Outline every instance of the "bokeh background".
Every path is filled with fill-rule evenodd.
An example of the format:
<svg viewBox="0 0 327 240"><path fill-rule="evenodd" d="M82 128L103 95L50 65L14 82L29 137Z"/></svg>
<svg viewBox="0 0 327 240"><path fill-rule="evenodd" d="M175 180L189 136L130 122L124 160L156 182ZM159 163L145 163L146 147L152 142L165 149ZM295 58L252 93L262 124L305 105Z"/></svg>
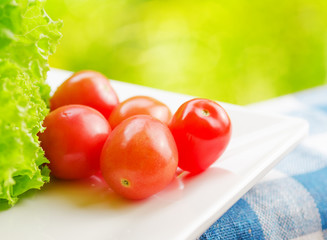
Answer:
<svg viewBox="0 0 327 240"><path fill-rule="evenodd" d="M321 0L220 0L51 0L47 0L46 10L53 19L62 19L64 23L62 31L63 37L56 53L50 59L50 66L75 71L86 69L98 70L110 78L148 86L242 105L297 91L326 83L327 53L327 0Z"/></svg>

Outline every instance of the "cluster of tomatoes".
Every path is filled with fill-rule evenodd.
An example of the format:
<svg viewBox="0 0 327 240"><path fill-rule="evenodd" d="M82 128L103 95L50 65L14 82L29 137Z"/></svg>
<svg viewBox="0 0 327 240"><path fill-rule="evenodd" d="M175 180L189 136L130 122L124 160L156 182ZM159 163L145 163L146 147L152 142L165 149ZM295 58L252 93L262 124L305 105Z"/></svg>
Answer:
<svg viewBox="0 0 327 240"><path fill-rule="evenodd" d="M145 96L136 96L120 102L108 79L100 73L92 71L82 71L74 74L59 87L50 100L50 107L51 111L45 119L43 125L46 129L38 135L46 157L50 160L49 167L53 176L62 179L77 179L86 178L100 171L104 179L114 191L124 197L131 199L142 199L150 196L160 191L168 185L176 175L177 168L194 173L201 173L220 157L228 144L231 136L231 123L228 115L224 109L214 101L196 98L182 104L173 116L167 105L153 98Z"/></svg>

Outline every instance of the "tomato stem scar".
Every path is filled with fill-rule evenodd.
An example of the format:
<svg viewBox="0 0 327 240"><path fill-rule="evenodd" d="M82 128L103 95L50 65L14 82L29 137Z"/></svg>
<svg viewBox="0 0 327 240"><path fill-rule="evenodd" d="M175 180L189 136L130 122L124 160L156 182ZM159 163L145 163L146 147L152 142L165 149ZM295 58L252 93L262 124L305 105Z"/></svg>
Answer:
<svg viewBox="0 0 327 240"><path fill-rule="evenodd" d="M202 112L203 115L205 116L209 116L210 114L210 113L207 109L203 109Z"/></svg>
<svg viewBox="0 0 327 240"><path fill-rule="evenodd" d="M125 187L130 187L131 184L130 183L127 179L123 178L121 180L121 184Z"/></svg>

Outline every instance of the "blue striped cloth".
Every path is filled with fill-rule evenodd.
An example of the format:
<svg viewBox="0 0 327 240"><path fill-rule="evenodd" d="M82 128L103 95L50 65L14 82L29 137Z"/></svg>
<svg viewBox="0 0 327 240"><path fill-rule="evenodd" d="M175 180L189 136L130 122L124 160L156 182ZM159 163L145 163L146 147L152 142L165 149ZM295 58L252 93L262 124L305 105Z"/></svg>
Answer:
<svg viewBox="0 0 327 240"><path fill-rule="evenodd" d="M289 154L263 179L258 183L235 204L200 237L201 240L210 239L327 239L327 87L325 86L282 97L251 106L256 109L262 109L302 118L307 120L310 125L309 136L304 139L296 149Z"/></svg>

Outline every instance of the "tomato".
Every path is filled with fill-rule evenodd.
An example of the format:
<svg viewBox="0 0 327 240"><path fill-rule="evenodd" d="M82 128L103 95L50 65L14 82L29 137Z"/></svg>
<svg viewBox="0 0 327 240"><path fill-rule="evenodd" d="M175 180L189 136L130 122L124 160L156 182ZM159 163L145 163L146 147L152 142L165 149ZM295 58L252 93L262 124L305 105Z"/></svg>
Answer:
<svg viewBox="0 0 327 240"><path fill-rule="evenodd" d="M226 148L231 138L231 122L229 117L225 110L216 102L206 99L193 99L181 105L174 115L169 126L177 145L179 157L179 167L184 170L194 173L198 173L203 171L219 158Z"/></svg>
<svg viewBox="0 0 327 240"><path fill-rule="evenodd" d="M157 119L166 124L170 122L172 115L170 109L163 103L151 97L145 96L134 96L120 103L113 111L109 118L110 127L114 128L121 122L129 117L136 115L149 115Z"/></svg>
<svg viewBox="0 0 327 240"><path fill-rule="evenodd" d="M175 142L173 137L167 126L158 120L146 115L136 115L125 120L114 129L104 145L101 157L101 169L104 179L113 190L120 195L126 198L133 199L141 199L146 198L158 192L167 186L172 180L176 172L178 161L178 154Z"/></svg>
<svg viewBox="0 0 327 240"><path fill-rule="evenodd" d="M105 76L100 73L93 71L82 71L74 74L58 87L58 88L50 100L50 109L53 110L57 108L65 105L74 104L79 104L89 106L97 110L104 115L107 120L113 110L119 102L117 95L111 85L109 81Z"/></svg>
<svg viewBox="0 0 327 240"><path fill-rule="evenodd" d="M111 129L106 119L96 110L86 106L80 105L67 105L50 112L45 119L43 125L46 128L44 132L38 134L41 142L41 146L45 152L45 156L50 160L49 167L53 176L63 179L78 179L87 177L98 171L99 171L100 159L102 148L111 130Z"/></svg>

